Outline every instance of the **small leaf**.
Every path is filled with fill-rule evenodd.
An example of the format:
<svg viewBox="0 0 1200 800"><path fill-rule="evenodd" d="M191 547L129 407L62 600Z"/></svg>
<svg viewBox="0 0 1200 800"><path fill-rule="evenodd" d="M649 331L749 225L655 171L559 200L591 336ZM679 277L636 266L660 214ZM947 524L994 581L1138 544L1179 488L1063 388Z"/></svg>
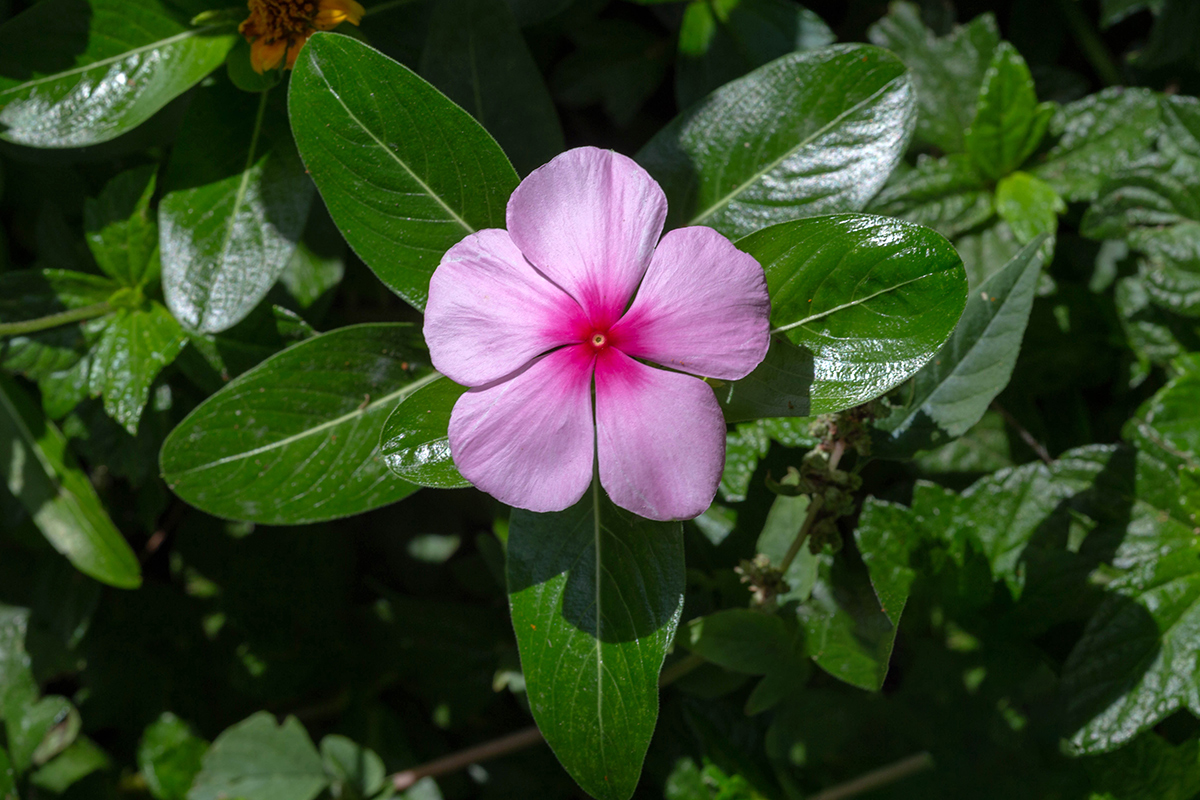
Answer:
<svg viewBox="0 0 1200 800"><path fill-rule="evenodd" d="M966 276L959 258L948 242L935 232L903 221L864 215L840 215L800 220L774 226L738 241L738 248L754 256L764 267L773 305L771 321L776 331L813 354L813 376L809 414L828 413L873 400L918 371L939 349L952 332L966 303Z"/></svg>
<svg viewBox="0 0 1200 800"><path fill-rule="evenodd" d="M595 483L592 491L570 510L542 515L515 509L511 518L507 550L509 601L531 709L544 736L565 768L588 793L602 800L627 800L634 792L658 714L657 680L682 611L684 582L683 536L680 522L662 523L641 519L614 506Z"/></svg>
<svg viewBox="0 0 1200 800"><path fill-rule="evenodd" d="M884 183L906 147L914 119L912 88L902 64L891 53L865 45L841 45L784 56L722 87L663 129L638 153L637 160L661 183L669 201L668 226L707 224L732 239L773 224L802 217L861 209Z"/></svg>
<svg viewBox="0 0 1200 800"><path fill-rule="evenodd" d="M966 149L979 169L989 178L998 179L1018 168L1034 151L1046 132L1054 112L1053 104L1038 104L1032 78L1023 58L1009 43L1003 42L995 49L980 92L974 119L964 135Z"/></svg>
<svg viewBox="0 0 1200 800"><path fill-rule="evenodd" d="M136 435L139 422L148 399L151 385L161 370L173 361L188 342L179 324L161 304L151 301L142 308L121 309L110 317L103 334L91 353L89 388L92 396L103 396L106 412L132 435Z"/></svg>
<svg viewBox="0 0 1200 800"><path fill-rule="evenodd" d="M88 245L97 264L110 277L123 287L139 287L158 276L149 270L158 242L158 230L148 208L155 189L156 166L145 166L121 173L106 184L99 197L84 202L84 222Z"/></svg>
<svg viewBox="0 0 1200 800"><path fill-rule="evenodd" d="M320 744L320 750L325 771L331 784L331 794L340 800L364 800L377 794L383 789L386 773L383 761L372 750L362 747L344 736L330 735L323 738Z"/></svg>
<svg viewBox="0 0 1200 800"><path fill-rule="evenodd" d="M404 398L389 415L384 423L381 435L380 450L389 469L405 480L418 485L439 488L458 488L472 485L458 473L453 461L448 440L448 426L453 406L466 389L445 378L438 378Z"/></svg>
<svg viewBox="0 0 1200 800"><path fill-rule="evenodd" d="M62 435L40 412L24 392L10 379L0 376L0 441L9 442L10 456L0 460L0 470L9 491L18 498L48 541L81 571L102 582L122 588L136 588L142 581L136 557L105 511L87 475L75 465Z"/></svg>
<svg viewBox="0 0 1200 800"><path fill-rule="evenodd" d="M266 91L255 97L222 82L197 91L174 148L164 182L167 192L159 206L164 295L173 315L187 327L204 334L227 330L247 316L272 287L294 253L311 206L313 187L296 153L282 111L273 107Z"/></svg>
<svg viewBox="0 0 1200 800"><path fill-rule="evenodd" d="M1054 235L1058 226L1058 216L1068 210L1065 202L1048 184L1025 172L1017 171L1002 178L997 185L995 200L996 212L1010 227L1019 243L1025 244L1042 235Z"/></svg>
<svg viewBox="0 0 1200 800"><path fill-rule="evenodd" d="M414 73L366 45L344 36L317 32L300 53L289 87L289 113L297 147L333 218L352 248L386 285L419 310L424 307L430 277L444 251L477 229L505 227L506 202L519 180L498 145L474 119Z"/></svg>
<svg viewBox="0 0 1200 800"><path fill-rule="evenodd" d="M216 516L274 524L300 524L354 515L399 500L416 488L392 475L379 452L379 431L384 419L399 400L435 379L419 336L408 324L367 324L339 329L296 344L233 380L197 408L174 429L164 442L159 464L168 486L187 502Z"/></svg>
<svg viewBox="0 0 1200 800"><path fill-rule="evenodd" d="M779 669L797 666L793 657L793 635L789 632L783 620L775 615L747 609L727 609L691 620L687 626L687 646L694 653L728 670L756 675L765 675Z"/></svg>
<svg viewBox="0 0 1200 800"><path fill-rule="evenodd" d="M870 212L890 216L897 216L934 229L948 238L953 238L987 221L995 212L991 192L987 189L986 181L970 158L963 154L955 154L939 159L921 157L915 169L905 172L898 171L867 207Z"/></svg>
<svg viewBox="0 0 1200 800"><path fill-rule="evenodd" d="M19 775L32 767L42 765L69 747L79 733L81 721L78 711L67 699L59 696L47 696L20 709L7 708L5 721L8 738L8 746L13 768Z"/></svg>
<svg viewBox="0 0 1200 800"><path fill-rule="evenodd" d="M111 761L107 754L90 739L81 735L64 751L32 774L30 778L31 784L55 793L60 794L72 785L95 771L106 769L111 766Z"/></svg>
<svg viewBox="0 0 1200 800"><path fill-rule="evenodd" d="M133 129L221 64L235 37L229 26L188 27L157 0L44 0L0 27L0 139L29 146L48 148L80 147L106 141Z"/></svg>
<svg viewBox="0 0 1200 800"><path fill-rule="evenodd" d="M208 749L208 743L193 734L188 725L170 712L165 712L145 729L137 750L138 767L150 793L157 800L183 800L202 766L202 760Z"/></svg>
<svg viewBox="0 0 1200 800"><path fill-rule="evenodd" d="M523 175L544 164L564 149L561 126L547 87L505 0L442 0L434 5L420 71L422 76L468 112L496 139L519 173Z"/></svg>
<svg viewBox="0 0 1200 800"><path fill-rule="evenodd" d="M241 800L314 800L328 785L329 781L324 771L321 758L304 728L294 717L288 717L279 727L269 712L258 712L219 735L203 758L203 768L188 794L188 800L218 800L235 797Z"/></svg>

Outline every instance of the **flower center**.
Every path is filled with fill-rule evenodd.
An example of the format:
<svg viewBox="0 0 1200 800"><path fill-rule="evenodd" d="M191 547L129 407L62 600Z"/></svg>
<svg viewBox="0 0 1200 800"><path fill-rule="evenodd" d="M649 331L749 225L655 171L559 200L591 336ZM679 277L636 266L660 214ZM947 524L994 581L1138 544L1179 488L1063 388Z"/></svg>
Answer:
<svg viewBox="0 0 1200 800"><path fill-rule="evenodd" d="M607 343L607 339L603 333L595 332L590 340L592 344L597 350L605 347Z"/></svg>

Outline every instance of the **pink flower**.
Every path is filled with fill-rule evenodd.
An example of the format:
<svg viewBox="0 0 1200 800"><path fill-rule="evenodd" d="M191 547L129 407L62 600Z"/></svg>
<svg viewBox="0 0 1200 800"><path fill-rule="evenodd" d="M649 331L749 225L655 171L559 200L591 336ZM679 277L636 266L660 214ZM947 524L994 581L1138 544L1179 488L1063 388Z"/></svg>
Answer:
<svg viewBox="0 0 1200 800"><path fill-rule="evenodd" d="M469 390L456 402L448 429L452 458L465 478L507 504L539 512L563 510L577 502L592 484L594 459L602 486L617 505L650 519L687 519L702 513L713 500L724 465L725 423L712 389L695 375L734 380L745 376L763 360L769 344L769 298L761 265L709 227L674 229L659 240L668 206L660 186L629 157L587 146L565 152L524 179L508 200L506 230L490 229L471 234L447 252L431 279L424 329L434 367ZM642 361L654 362L675 371L650 367Z"/></svg>

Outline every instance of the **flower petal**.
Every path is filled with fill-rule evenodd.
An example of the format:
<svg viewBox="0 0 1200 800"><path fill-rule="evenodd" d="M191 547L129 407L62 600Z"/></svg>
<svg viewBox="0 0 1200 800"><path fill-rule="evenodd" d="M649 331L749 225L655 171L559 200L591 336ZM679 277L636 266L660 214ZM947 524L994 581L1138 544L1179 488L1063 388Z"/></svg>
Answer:
<svg viewBox="0 0 1200 800"><path fill-rule="evenodd" d="M507 226L514 242L534 265L579 301L596 326L606 328L620 317L644 273L665 221L667 206L665 194L649 174L628 157L590 146L566 151L525 178L511 196L507 208Z"/></svg>
<svg viewBox="0 0 1200 800"><path fill-rule="evenodd" d="M724 464L726 426L712 389L698 378L645 366L614 348L608 348L599 355L596 366L596 412L600 482L617 505L654 520L687 519L699 515L713 502Z"/></svg>
<svg viewBox="0 0 1200 800"><path fill-rule="evenodd" d="M464 477L480 489L510 505L538 512L561 511L578 501L590 485L593 472L594 430L591 402L592 353L585 345L560 349L532 362L526 369L504 381L468 391L460 397L453 410L449 426L449 442L454 462Z"/></svg>
<svg viewBox="0 0 1200 800"><path fill-rule="evenodd" d="M581 307L569 296L530 266L504 230L488 229L468 236L448 250L431 279L425 315L424 332L434 366L460 385L481 386L497 380L525 366L532 358L553 348L582 340L578 327L587 327Z"/></svg>
<svg viewBox="0 0 1200 800"><path fill-rule="evenodd" d="M690 373L724 379L740 379L753 370L765 357L769 344L770 302L763 269L753 257L740 251L726 238L708 227L690 227L669 231L659 244L631 308L611 331L611 340L627 354Z"/></svg>

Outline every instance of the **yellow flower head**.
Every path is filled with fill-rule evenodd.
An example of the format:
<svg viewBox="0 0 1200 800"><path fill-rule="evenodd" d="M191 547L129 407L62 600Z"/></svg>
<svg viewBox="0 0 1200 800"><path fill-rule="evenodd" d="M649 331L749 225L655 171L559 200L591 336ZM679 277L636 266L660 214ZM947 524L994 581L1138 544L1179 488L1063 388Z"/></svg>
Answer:
<svg viewBox="0 0 1200 800"><path fill-rule="evenodd" d="M346 21L358 26L365 12L364 7L355 0L248 0L250 15L238 28L251 44L251 67L260 74L284 63L286 68L291 69L301 48L314 31L331 30Z"/></svg>

